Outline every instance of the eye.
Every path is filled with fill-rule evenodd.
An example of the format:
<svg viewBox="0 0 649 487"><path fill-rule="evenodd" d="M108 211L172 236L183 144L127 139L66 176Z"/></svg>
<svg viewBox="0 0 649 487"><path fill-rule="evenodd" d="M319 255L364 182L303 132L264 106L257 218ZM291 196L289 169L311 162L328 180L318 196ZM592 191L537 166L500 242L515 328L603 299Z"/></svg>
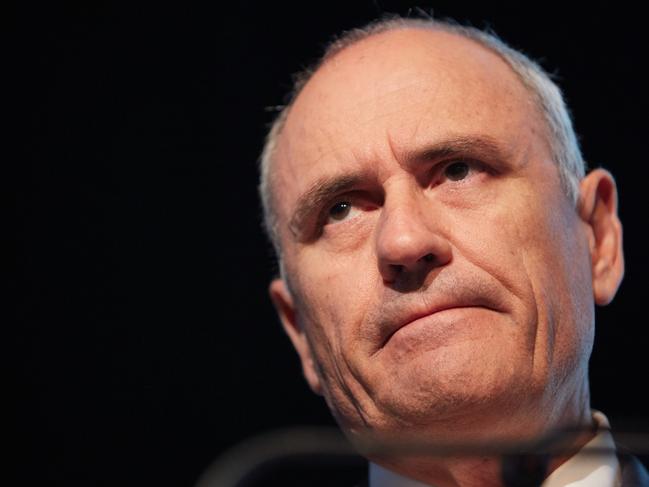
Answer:
<svg viewBox="0 0 649 487"><path fill-rule="evenodd" d="M338 221L344 220L349 214L352 208L352 204L346 201L342 201L335 204L329 209L328 216L331 220Z"/></svg>
<svg viewBox="0 0 649 487"><path fill-rule="evenodd" d="M468 176L471 169L469 163L462 161L458 161L450 164L446 166L444 170L444 174L446 178L452 181L459 181L464 179Z"/></svg>
<svg viewBox="0 0 649 487"><path fill-rule="evenodd" d="M329 200L328 204L324 205L319 213L318 219L316 223L317 227L321 230L328 226L334 227L340 225L335 231L341 231L341 228L350 231L351 228L358 228L358 225L365 221L365 216L370 212L380 206L377 202L374 196L366 192L359 191L339 195ZM333 227L330 231L334 231Z"/></svg>

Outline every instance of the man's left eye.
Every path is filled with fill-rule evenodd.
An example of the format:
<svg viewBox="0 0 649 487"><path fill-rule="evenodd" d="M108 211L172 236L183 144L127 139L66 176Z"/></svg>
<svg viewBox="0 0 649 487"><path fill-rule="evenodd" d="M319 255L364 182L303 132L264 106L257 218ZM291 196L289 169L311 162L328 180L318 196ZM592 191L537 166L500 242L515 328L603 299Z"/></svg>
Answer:
<svg viewBox="0 0 649 487"><path fill-rule="evenodd" d="M446 178L452 181L459 181L464 179L468 176L471 169L469 163L462 161L458 161L450 164L446 166L444 170L444 174Z"/></svg>

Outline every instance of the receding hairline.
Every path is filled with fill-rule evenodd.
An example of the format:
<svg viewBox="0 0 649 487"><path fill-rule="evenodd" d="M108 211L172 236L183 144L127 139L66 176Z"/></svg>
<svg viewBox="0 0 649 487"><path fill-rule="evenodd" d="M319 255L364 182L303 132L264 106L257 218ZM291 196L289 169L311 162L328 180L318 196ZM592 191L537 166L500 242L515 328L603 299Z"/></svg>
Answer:
<svg viewBox="0 0 649 487"><path fill-rule="evenodd" d="M276 176L272 166L276 164L276 150L287 121L298 98L313 76L338 55L362 42L397 31L419 31L445 34L477 46L501 59L518 82L534 107L540 120L544 138L549 145L559 171L561 181L569 198L576 204L578 192L578 182L585 174L585 166L568 109L560 89L543 68L525 54L504 42L492 31L463 25L451 20L445 20L397 17L386 19L379 19L365 26L344 32L327 46L322 56L310 67L301 71L294 79L294 85L288 101L271 125L261 160L261 179L260 190L264 207L264 225L281 260L281 252L277 224Z"/></svg>
<svg viewBox="0 0 649 487"><path fill-rule="evenodd" d="M278 118L273 122L276 127L275 137L279 140L293 107L302 93L304 89L315 76L341 54L358 45L372 40L378 37L387 36L399 31L416 31L445 35L464 41L498 57L524 90L531 95L529 88L521 77L511 66L509 60L495 49L454 29L462 29L461 25L449 24L439 21L431 22L420 19L395 19L394 25L389 21L385 23L385 27L368 33L362 31L355 37L352 31L346 33L340 38L332 42L318 62L313 66L299 73L290 100L283 108ZM380 22L379 27L384 25Z"/></svg>

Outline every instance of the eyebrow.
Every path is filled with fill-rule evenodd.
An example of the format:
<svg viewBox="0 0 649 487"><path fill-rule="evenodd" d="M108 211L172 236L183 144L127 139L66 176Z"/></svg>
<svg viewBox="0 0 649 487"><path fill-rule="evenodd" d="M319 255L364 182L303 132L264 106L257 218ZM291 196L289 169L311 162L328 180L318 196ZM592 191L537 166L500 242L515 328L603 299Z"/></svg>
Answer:
<svg viewBox="0 0 649 487"><path fill-rule="evenodd" d="M412 151L405 152L404 163L408 166L423 162L432 162L446 159L450 157L467 156L479 157L493 162L510 160L511 154L497 140L489 136L480 135L482 136L458 136L449 138L437 143Z"/></svg>
<svg viewBox="0 0 649 487"><path fill-rule="evenodd" d="M477 157L495 164L509 160L510 156L495 139L487 136L459 136L449 138L413 151L406 151L402 158L404 167L411 167L426 162L433 162L455 157ZM306 221L322 206L337 195L356 188L371 177L365 170L348 174L329 176L324 176L316 180L297 200L294 211L289 222L289 229L296 239L302 239Z"/></svg>

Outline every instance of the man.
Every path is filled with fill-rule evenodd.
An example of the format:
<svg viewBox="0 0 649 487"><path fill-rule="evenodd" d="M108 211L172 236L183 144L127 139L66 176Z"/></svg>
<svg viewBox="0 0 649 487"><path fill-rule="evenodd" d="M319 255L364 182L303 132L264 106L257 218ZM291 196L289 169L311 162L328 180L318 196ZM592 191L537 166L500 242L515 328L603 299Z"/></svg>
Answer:
<svg viewBox="0 0 649 487"><path fill-rule="evenodd" d="M532 440L564 428L581 428L562 455L552 457L543 473L546 485L646 485L648 477L637 461L621 461L614 455L587 455L588 448L614 449L604 415L590 410L587 368L594 335L594 304L605 305L613 299L623 275L622 234L614 178L601 168L587 174L561 93L540 67L493 36L474 29L431 20L390 19L353 31L332 44L318 65L298 80L292 100L274 122L262 156L261 189L267 228L277 252L281 275L270 284L270 293L284 327L300 357L304 374L313 391L323 396L340 426L353 442L366 446L368 438L380 448L369 450L371 486L431 485L488 486L503 485L502 461L494 455L448 456L408 454L388 448L396 440L426 444L477 444Z"/></svg>

